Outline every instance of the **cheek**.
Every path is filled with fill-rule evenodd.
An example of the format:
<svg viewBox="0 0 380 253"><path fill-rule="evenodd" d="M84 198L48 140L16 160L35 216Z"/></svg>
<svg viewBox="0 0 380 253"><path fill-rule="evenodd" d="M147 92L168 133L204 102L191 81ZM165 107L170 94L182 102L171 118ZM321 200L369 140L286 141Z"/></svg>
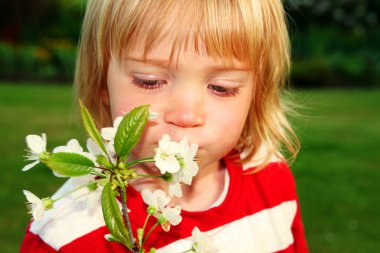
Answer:
<svg viewBox="0 0 380 253"><path fill-rule="evenodd" d="M117 102L111 98L111 103L110 103L112 118L114 119L119 116L123 116L131 110L132 110L134 106L128 100L122 101Z"/></svg>
<svg viewBox="0 0 380 253"><path fill-rule="evenodd" d="M219 120L218 124L216 127L216 132L218 132L219 138L224 139L227 143L227 141L231 143L231 145L235 145L239 139L240 137L245 124L247 115L246 113L236 114L236 112L233 113L235 114L230 114L230 116L226 115L221 119L223 120Z"/></svg>
<svg viewBox="0 0 380 253"><path fill-rule="evenodd" d="M249 109L249 103L245 104L238 104L240 105L226 107L221 111L217 114L212 115L214 116L213 125L213 130L210 134L215 141L215 143L220 143L220 148L224 148L227 153L233 148L234 148L239 140L246 121Z"/></svg>
<svg viewBox="0 0 380 253"><path fill-rule="evenodd" d="M123 116L129 112L136 107L137 107L145 103L140 102L142 101L146 101L127 89L122 89L112 93L110 90L109 94L110 106L112 118L114 119L119 116Z"/></svg>

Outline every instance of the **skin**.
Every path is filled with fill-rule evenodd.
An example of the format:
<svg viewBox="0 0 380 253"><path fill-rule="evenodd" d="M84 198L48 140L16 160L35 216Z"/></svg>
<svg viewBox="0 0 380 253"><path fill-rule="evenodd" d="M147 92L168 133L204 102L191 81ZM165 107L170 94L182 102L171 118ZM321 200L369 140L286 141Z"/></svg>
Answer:
<svg viewBox="0 0 380 253"><path fill-rule="evenodd" d="M174 62L169 62L172 45L170 39L166 38L154 47L143 62L142 57L142 48L135 47L119 63L111 59L108 69L106 99L110 106L113 119L142 104L151 104L151 111L159 113L159 117L149 122L142 138L132 154L133 158L152 157L160 139L167 132L172 140L179 141L186 136L190 143L197 143L199 147L199 161L200 169L191 186L183 186L183 198L172 200L181 205L183 209L191 211L205 209L217 199L223 188L225 171L220 162L223 157L236 146L247 118L249 109L252 99L253 84L251 72L245 71L240 62L235 61L234 66L227 69L222 60L213 58L206 54L198 53L191 49L182 50ZM148 179L134 182L134 187L140 190L147 188L153 190L157 188L166 189L167 185L160 180ZM151 163L139 167L140 172L151 173L158 172Z"/></svg>

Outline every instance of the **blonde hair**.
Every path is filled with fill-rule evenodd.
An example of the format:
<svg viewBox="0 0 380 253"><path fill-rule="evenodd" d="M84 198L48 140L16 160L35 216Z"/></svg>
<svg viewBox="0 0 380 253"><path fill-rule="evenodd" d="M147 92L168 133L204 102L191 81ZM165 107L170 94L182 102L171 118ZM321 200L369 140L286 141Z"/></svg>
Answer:
<svg viewBox="0 0 380 253"><path fill-rule="evenodd" d="M101 91L106 90L108 63L114 55L118 59L137 43L144 46L144 57L160 41L160 37L169 33L173 36L172 59L179 51L192 46L199 53L201 44L209 56L222 58L228 65L233 59L241 61L252 73L254 81L254 93L249 115L237 146L238 150L247 154L246 159L252 158L261 146L265 146L268 151L265 158L266 164L272 155L284 147L294 159L299 149L299 143L285 115L286 109L281 102L280 91L285 85L290 67L290 47L283 6L280 0L145 0L89 0L83 24L81 38L76 66L75 80L78 96L93 115L98 127L112 124L109 106L101 100ZM167 25L171 24L170 31L167 31Z"/></svg>

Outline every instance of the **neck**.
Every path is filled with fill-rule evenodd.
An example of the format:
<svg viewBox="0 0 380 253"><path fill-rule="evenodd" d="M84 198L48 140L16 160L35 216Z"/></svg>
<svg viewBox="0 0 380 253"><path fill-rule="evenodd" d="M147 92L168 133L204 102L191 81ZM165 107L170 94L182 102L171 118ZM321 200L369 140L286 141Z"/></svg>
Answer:
<svg viewBox="0 0 380 253"><path fill-rule="evenodd" d="M180 205L184 210L191 211L200 211L208 209L218 198L223 190L224 186L224 176L225 170L223 165L219 161L204 167L200 167L198 174L194 177L190 186L183 184L181 186L183 194L182 198L173 197L171 203L174 205ZM168 195L168 183L159 178L139 178L130 184L140 192L144 189L148 189L152 191L159 189L163 189ZM141 174L159 175L158 171L152 167L142 166L137 171Z"/></svg>

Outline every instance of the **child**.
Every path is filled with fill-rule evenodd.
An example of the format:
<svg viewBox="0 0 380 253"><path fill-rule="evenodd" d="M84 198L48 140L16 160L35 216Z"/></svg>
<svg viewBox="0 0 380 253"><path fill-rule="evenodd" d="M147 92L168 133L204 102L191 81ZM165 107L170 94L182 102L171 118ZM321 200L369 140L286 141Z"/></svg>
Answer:
<svg viewBox="0 0 380 253"><path fill-rule="evenodd" d="M206 238L213 252L308 252L293 177L278 149L284 147L295 157L298 149L297 140L285 117L279 94L286 80L289 68L289 43L283 8L280 0L111 0L89 0L83 26L75 80L79 96L95 118L98 128L112 125L112 120L140 104L151 104L151 110L158 113L159 117L149 122L141 140L132 154L134 158L152 156L158 141L166 133L176 142L186 136L189 141L199 145L199 172L190 186L182 186L183 198L172 198L172 204L179 204L182 208L182 222L167 233L157 227L149 238L146 248L155 247L158 252L184 252L190 249L189 236L196 225ZM21 252L128 252L122 245L104 240L104 235L109 233L103 220L100 202L94 212L89 213L84 210L83 203L70 203L63 199L38 223L32 222L21 247ZM140 193L144 189L167 189L167 183L161 180L135 180L128 188L128 204L133 231L144 223L146 207ZM155 174L158 170L149 163L138 168L140 172ZM58 193L67 192L74 186L69 180Z"/></svg>

